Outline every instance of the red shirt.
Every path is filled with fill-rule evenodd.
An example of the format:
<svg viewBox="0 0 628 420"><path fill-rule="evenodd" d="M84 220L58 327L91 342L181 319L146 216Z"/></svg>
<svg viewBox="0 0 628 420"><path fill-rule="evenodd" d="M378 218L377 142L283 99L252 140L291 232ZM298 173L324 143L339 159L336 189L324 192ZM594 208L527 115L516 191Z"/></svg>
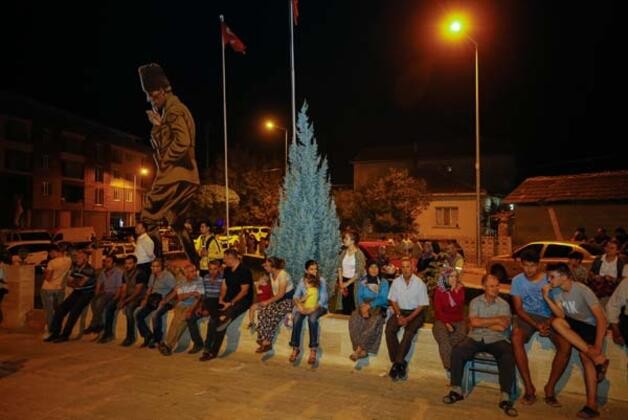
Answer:
<svg viewBox="0 0 628 420"><path fill-rule="evenodd" d="M437 288L434 294L434 300L435 318L440 321L446 323L460 322L464 320L464 307L465 291L463 286L456 291L452 289L450 292L444 292ZM450 293L456 305L452 306L449 297Z"/></svg>
<svg viewBox="0 0 628 420"><path fill-rule="evenodd" d="M272 285L269 283L265 284L267 285L258 285L257 301L260 302L270 299L273 295L272 289Z"/></svg>

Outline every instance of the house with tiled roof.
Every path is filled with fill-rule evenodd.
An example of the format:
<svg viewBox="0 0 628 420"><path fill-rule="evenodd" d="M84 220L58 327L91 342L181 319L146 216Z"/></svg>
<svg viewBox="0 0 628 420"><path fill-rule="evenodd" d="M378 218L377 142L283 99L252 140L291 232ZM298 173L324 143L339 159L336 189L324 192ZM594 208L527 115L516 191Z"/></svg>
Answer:
<svg viewBox="0 0 628 420"><path fill-rule="evenodd" d="M611 231L619 226L628 227L628 170L557 176L540 176L526 179L505 198L504 202L514 207L513 245L522 244L536 240L554 240L569 239L578 227L584 227L588 235L592 235L599 226Z"/></svg>

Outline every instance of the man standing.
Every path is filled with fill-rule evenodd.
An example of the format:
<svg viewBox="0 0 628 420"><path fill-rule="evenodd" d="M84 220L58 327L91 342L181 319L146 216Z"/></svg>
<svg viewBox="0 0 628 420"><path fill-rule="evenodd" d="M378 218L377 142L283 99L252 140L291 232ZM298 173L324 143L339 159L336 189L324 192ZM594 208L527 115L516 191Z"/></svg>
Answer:
<svg viewBox="0 0 628 420"><path fill-rule="evenodd" d="M117 305L111 305L107 312L104 332L98 343L105 343L113 339L113 320L116 310L124 310L127 322L126 338L121 345L126 347L130 346L136 341L135 328L135 311L139 306L143 297L148 280L144 272L138 269L136 255L128 255L125 259L124 264L123 283L117 300Z"/></svg>
<svg viewBox="0 0 628 420"><path fill-rule="evenodd" d="M55 311L63 301L65 297L65 283L66 277L71 269L72 263L71 259L57 246L53 245L49 251L50 259L47 265L40 293L41 298L46 320L47 332L51 334L53 317Z"/></svg>
<svg viewBox="0 0 628 420"><path fill-rule="evenodd" d="M146 227L143 222L136 222L135 231L137 238L135 245L135 255L137 259L137 268L143 271L147 278L151 275L151 264L155 257L154 251L155 247L155 244L151 238L147 235Z"/></svg>
<svg viewBox="0 0 628 420"><path fill-rule="evenodd" d="M177 234L189 259L197 266L198 258L192 239L184 226L184 220L199 186L199 178L195 155L195 124L189 109L173 94L171 84L159 64L151 63L138 68L142 88L152 106L151 110L146 111L149 120L152 125L151 142L157 168L152 187L146 198L146 203L140 218L146 225L157 247L159 256L161 256L158 228L164 218Z"/></svg>
<svg viewBox="0 0 628 420"><path fill-rule="evenodd" d="M540 255L533 250L523 251L520 257L522 272L514 277L512 281L511 293L516 316L512 337L512 344L516 363L524 383L525 391L520 403L531 406L536 400L536 390L532 382L525 345L530 339L537 330L540 336L549 337L556 349L549 378L544 390L546 403L553 407L561 407L555 396L555 387L568 363L571 352L571 345L551 328L552 312L543 297L542 288L549 283L545 274L539 270Z"/></svg>
<svg viewBox="0 0 628 420"><path fill-rule="evenodd" d="M208 316L211 318L218 318L219 299L224 279L219 260L211 260L208 264L208 273L203 277L204 291L204 299L198 302L193 312L193 316L188 319L188 326L191 338L194 344L193 348L188 352L192 355L204 349L203 341L199 331L198 322L201 318Z"/></svg>
<svg viewBox="0 0 628 420"><path fill-rule="evenodd" d="M177 345L180 338L187 328L187 320L193 316L193 311L197 303L202 299L204 292L204 288L202 278L198 277L196 268L192 263L187 262L183 269L185 280L178 283L176 287L164 300L169 300L176 297L177 303L174 309L174 315L169 327L167 337L165 341L159 344L159 349L160 353L166 356L170 356Z"/></svg>
<svg viewBox="0 0 628 420"><path fill-rule="evenodd" d="M103 261L103 268L97 279L95 296L91 302L92 314L92 319L90 325L84 332L86 334L95 333L99 333L104 329L103 314L110 306L116 305L115 298L119 294L119 290L122 286L122 271L114 266L114 261L112 256L106 256Z"/></svg>
<svg viewBox="0 0 628 420"><path fill-rule="evenodd" d="M597 384L603 380L608 366L609 361L602 352L602 348L607 329L607 321L602 308L593 292L586 285L574 281L569 267L563 263L548 265L547 269L550 284L543 286L543 297L556 317L552 322L552 327L574 347L578 349L584 372L587 403L577 414L578 417L585 418L599 417L599 413L597 409ZM556 289L552 297L550 293L552 288Z"/></svg>
<svg viewBox="0 0 628 420"><path fill-rule="evenodd" d="M404 257L401 261L401 271L402 275L395 279L391 285L388 297L393 314L387 322L385 331L388 350L390 359L393 364L388 375L395 381L407 378L407 363L405 359L418 329L423 325L425 317L425 309L430 305L426 287L423 281L412 272L412 264L410 258ZM398 341L397 335L400 328L404 328L404 333L401 342Z"/></svg>
<svg viewBox="0 0 628 420"><path fill-rule="evenodd" d="M515 364L512 347L509 341L509 329L511 322L511 312L508 303L499 296L499 279L492 274L485 274L482 278L484 293L471 301L469 308L469 323L470 331L467 337L453 349L451 359L451 374L450 393L443 398L444 404L451 404L464 399L461 386L466 362L472 359L476 353L483 352L491 354L497 360L501 397L499 407L509 416L514 416L518 414L510 395L515 379Z"/></svg>
<svg viewBox="0 0 628 420"><path fill-rule="evenodd" d="M608 302L606 307L607 311L608 321L610 324L614 343L624 346L628 343L628 281L623 280L615 290Z"/></svg>
<svg viewBox="0 0 628 420"><path fill-rule="evenodd" d="M201 221L200 226L200 231L201 233L195 242L196 251L197 251L200 258L199 268L200 276L204 278L208 272L208 262L211 260L222 260L223 256L222 248L216 238L212 233L210 229L208 221Z"/></svg>
<svg viewBox="0 0 628 420"><path fill-rule="evenodd" d="M464 257L460 253L457 246L456 242L452 240L448 242L446 252L447 261L449 266L457 271L461 275L463 270L464 262Z"/></svg>
<svg viewBox="0 0 628 420"><path fill-rule="evenodd" d="M75 290L67 297L55 311L49 335L44 341L58 343L68 341L74 326L81 314L83 310L90 302L94 295L95 284L96 282L95 271L87 261L88 257L85 250L80 250L76 252L75 262L71 268L67 285ZM62 323L67 314L68 318L61 333Z"/></svg>
<svg viewBox="0 0 628 420"><path fill-rule="evenodd" d="M225 332L230 323L239 316L247 311L253 302L254 290L252 275L251 270L242 265L239 254L233 247L224 252L224 263L226 267L224 274L224 280L221 286L219 301L220 310L216 317L211 317L207 327L207 337L203 354L199 360L204 362L213 359L217 356L224 339Z"/></svg>
<svg viewBox="0 0 628 420"><path fill-rule="evenodd" d="M626 273L624 261L619 254L619 244L617 240L613 239L607 242L605 246L605 254L597 257L592 264L589 280L589 286L600 301L603 306L612 294L619 283L623 279L625 279L628 273Z"/></svg>

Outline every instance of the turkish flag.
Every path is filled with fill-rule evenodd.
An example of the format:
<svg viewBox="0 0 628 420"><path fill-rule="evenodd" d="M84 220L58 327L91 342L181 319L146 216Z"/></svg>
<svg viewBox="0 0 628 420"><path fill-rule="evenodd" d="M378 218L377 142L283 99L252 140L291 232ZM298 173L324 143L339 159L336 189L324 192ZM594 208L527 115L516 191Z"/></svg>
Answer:
<svg viewBox="0 0 628 420"><path fill-rule="evenodd" d="M223 46L229 44L234 51L244 54L246 53L246 46L232 31L223 21L221 25L223 44Z"/></svg>
<svg viewBox="0 0 628 420"><path fill-rule="evenodd" d="M298 7L298 0L292 0L293 21L295 26L298 24L298 18L299 14Z"/></svg>

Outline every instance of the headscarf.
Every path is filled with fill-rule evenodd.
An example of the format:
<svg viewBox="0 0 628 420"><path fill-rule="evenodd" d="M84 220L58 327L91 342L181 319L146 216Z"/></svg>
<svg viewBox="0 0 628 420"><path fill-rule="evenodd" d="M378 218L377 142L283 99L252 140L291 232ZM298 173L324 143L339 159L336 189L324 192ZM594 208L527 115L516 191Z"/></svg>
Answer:
<svg viewBox="0 0 628 420"><path fill-rule="evenodd" d="M457 305L453 298L451 294L451 287L448 282L448 277L456 271L452 268L447 267L443 269L440 273L439 280L438 278L437 285L438 289L443 293L447 294L451 308Z"/></svg>

